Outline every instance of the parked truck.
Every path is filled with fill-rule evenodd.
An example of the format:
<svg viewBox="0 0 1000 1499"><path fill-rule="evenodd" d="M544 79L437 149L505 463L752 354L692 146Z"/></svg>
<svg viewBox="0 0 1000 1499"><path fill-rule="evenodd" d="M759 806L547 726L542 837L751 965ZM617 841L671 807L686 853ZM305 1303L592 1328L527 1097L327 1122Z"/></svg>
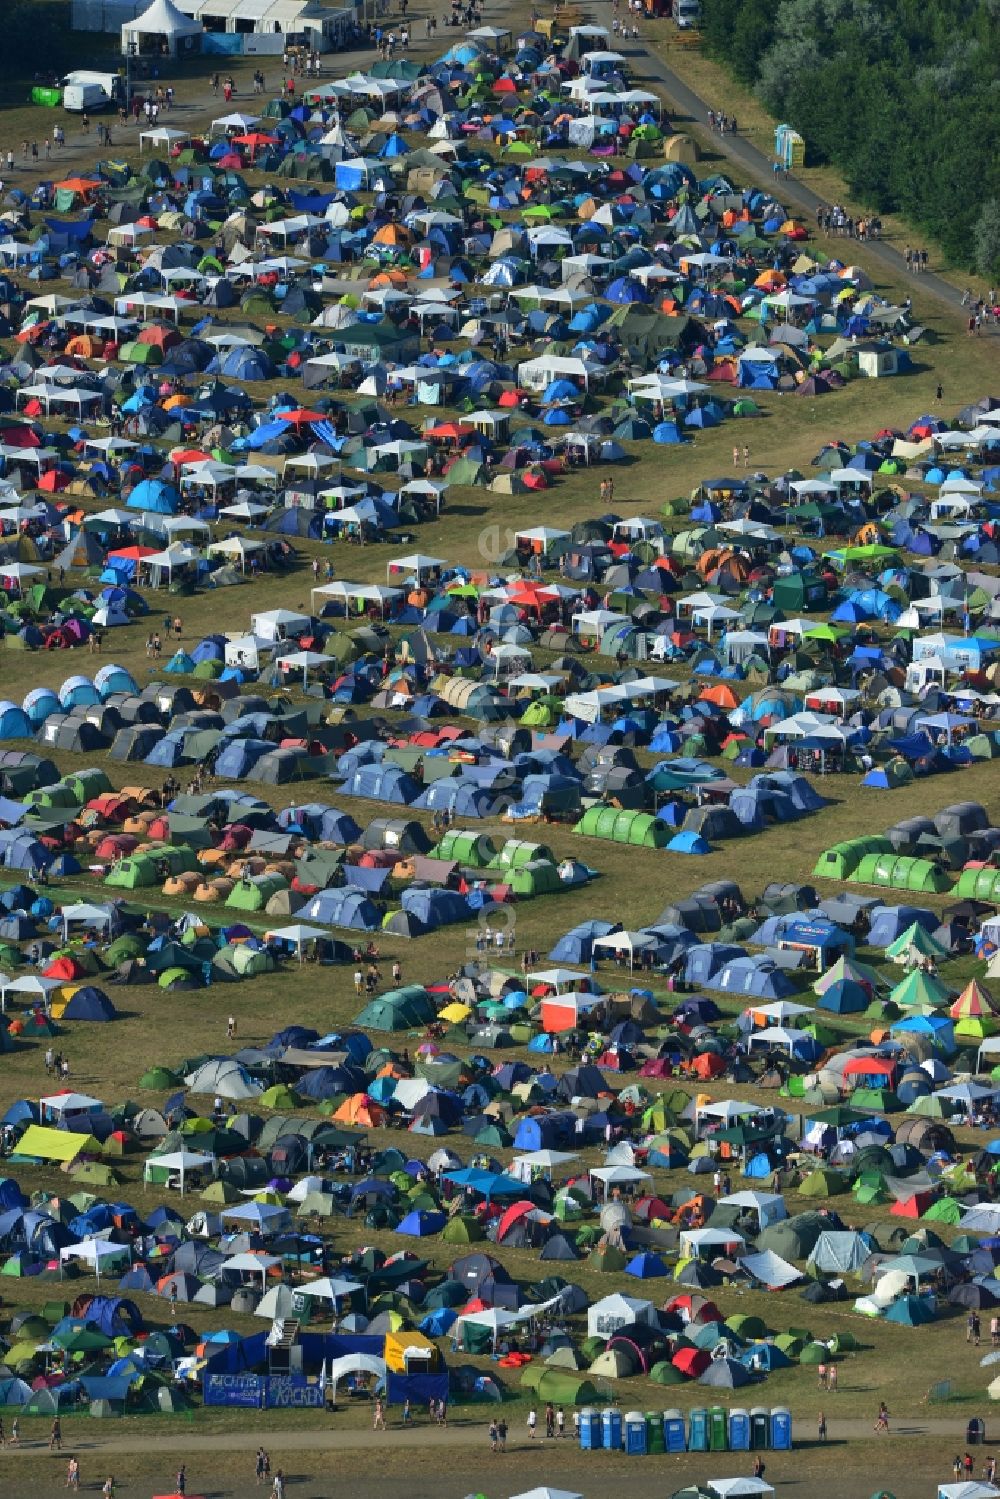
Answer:
<svg viewBox="0 0 1000 1499"><path fill-rule="evenodd" d="M673 18L679 30L690 30L700 28L701 20L701 0L673 0Z"/></svg>
<svg viewBox="0 0 1000 1499"><path fill-rule="evenodd" d="M120 74L82 70L68 73L64 79L63 106L69 112L98 112L118 103L123 94Z"/></svg>

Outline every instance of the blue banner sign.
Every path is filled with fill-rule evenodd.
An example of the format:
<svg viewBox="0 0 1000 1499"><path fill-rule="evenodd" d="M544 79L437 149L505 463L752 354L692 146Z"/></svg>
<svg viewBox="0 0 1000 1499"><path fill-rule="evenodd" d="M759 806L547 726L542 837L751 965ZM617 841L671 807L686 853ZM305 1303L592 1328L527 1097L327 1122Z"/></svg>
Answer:
<svg viewBox="0 0 1000 1499"><path fill-rule="evenodd" d="M206 1374L204 1382L204 1405L250 1408L287 1409L323 1408L323 1392L318 1383L309 1383L302 1375L282 1376L268 1376L244 1372L229 1374Z"/></svg>

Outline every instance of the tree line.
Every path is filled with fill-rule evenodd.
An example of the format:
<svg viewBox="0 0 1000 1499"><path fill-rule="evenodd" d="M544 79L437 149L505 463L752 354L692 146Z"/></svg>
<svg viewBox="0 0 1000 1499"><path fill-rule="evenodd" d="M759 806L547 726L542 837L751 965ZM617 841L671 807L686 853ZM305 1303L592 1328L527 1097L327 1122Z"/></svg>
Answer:
<svg viewBox="0 0 1000 1499"><path fill-rule="evenodd" d="M1000 156L997 121L1000 116L1000 0L777 0L703 0L703 38L709 52L723 62L739 82L753 89L772 115L792 125L805 139L808 162L834 164L860 202L880 212L900 212L939 244L950 264L975 269L987 279L1000 276Z"/></svg>

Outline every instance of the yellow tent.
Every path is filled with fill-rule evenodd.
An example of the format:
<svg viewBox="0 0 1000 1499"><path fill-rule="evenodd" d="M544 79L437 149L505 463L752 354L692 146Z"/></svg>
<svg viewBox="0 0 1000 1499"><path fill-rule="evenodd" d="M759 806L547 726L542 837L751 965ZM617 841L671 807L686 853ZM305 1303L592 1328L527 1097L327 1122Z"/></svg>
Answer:
<svg viewBox="0 0 1000 1499"><path fill-rule="evenodd" d="M100 1151L99 1142L92 1136L31 1124L17 1145L17 1156L37 1156L45 1160L65 1162L72 1160L83 1151Z"/></svg>
<svg viewBox="0 0 1000 1499"><path fill-rule="evenodd" d="M440 1361L439 1349L427 1338L418 1332L401 1330L386 1335L384 1352L385 1362L389 1371L399 1373L407 1373L407 1360L418 1361L422 1371L432 1370L438 1368Z"/></svg>
<svg viewBox="0 0 1000 1499"><path fill-rule="evenodd" d="M466 1020L472 1012L470 1007L457 1001L452 1001L439 1012L438 1018L450 1024L459 1024Z"/></svg>

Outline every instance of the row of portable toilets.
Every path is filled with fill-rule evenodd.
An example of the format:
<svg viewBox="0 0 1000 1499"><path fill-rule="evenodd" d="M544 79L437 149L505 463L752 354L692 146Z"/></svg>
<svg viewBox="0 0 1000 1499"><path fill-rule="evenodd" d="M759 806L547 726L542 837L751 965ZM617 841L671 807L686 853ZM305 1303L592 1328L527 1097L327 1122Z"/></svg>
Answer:
<svg viewBox="0 0 1000 1499"><path fill-rule="evenodd" d="M624 1451L631 1455L696 1451L730 1451L789 1450L792 1445L792 1419L788 1408L725 1409L721 1407L691 1409L687 1418L677 1409L661 1412L623 1412L609 1406L602 1410L587 1408L580 1412L580 1444L582 1449Z"/></svg>

